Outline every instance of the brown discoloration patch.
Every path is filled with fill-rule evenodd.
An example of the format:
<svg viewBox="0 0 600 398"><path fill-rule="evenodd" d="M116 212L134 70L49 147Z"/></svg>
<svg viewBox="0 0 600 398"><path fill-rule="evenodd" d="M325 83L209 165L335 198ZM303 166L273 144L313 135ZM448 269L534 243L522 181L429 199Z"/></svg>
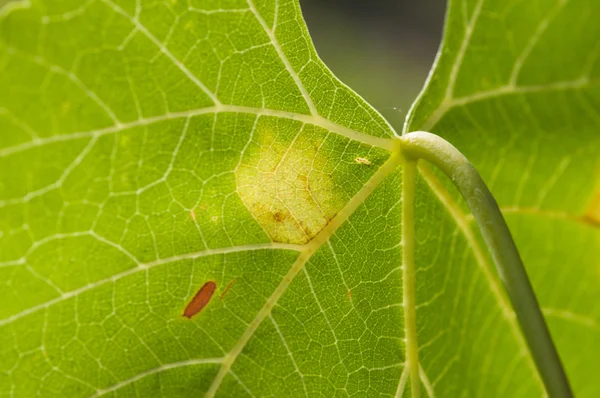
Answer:
<svg viewBox="0 0 600 398"><path fill-rule="evenodd" d="M235 277L234 279L232 279L221 294L220 296L220 300L223 300L224 297L228 292L231 288L235 281Z"/></svg>
<svg viewBox="0 0 600 398"><path fill-rule="evenodd" d="M241 163L235 171L237 192L249 212L274 242L305 244L320 232L345 204L343 192L333 179L334 162L339 160L332 158L329 152L320 150L326 134L317 134L309 128L304 127L302 131L290 136L291 140L283 139L284 134L278 134L279 126L264 118L263 124L256 127L255 136L256 141L248 146Z"/></svg>
<svg viewBox="0 0 600 398"><path fill-rule="evenodd" d="M347 294L349 300L352 300L352 293L351 289L348 289Z"/></svg>
<svg viewBox="0 0 600 398"><path fill-rule="evenodd" d="M193 221L196 222L196 214L194 210L192 209L190 212L190 216Z"/></svg>
<svg viewBox="0 0 600 398"><path fill-rule="evenodd" d="M188 304L184 311L183 316L189 319L191 318L203 310L210 301L216 289L216 283L212 281L208 281L200 288L196 294Z"/></svg>

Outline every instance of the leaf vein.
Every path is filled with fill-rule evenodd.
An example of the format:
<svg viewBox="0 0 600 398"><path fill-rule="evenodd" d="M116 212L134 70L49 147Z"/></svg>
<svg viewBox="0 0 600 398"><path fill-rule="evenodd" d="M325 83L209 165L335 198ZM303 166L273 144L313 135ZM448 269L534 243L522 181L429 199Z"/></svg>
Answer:
<svg viewBox="0 0 600 398"><path fill-rule="evenodd" d="M224 358L200 358L198 359L191 359L159 366L140 373L130 378L124 380L112 386L97 391L88 398L96 398L116 391L140 380L146 377L161 373L169 370L187 366L206 364L220 364Z"/></svg>
<svg viewBox="0 0 600 398"><path fill-rule="evenodd" d="M262 116L271 116L294 120L324 128L344 137L373 146L391 151L394 147L393 139L378 137L366 134L332 122L320 116L305 115L281 110L230 105L218 105L210 107L200 108L179 112L174 112L117 124L99 129L60 135L54 135L46 138L29 141L25 143L6 148L0 149L0 157L3 157L48 144L67 141L88 137L100 136L117 133L127 129L151 125L155 123L213 113L244 113Z"/></svg>
<svg viewBox="0 0 600 398"><path fill-rule="evenodd" d="M149 39L152 43L156 45L159 50L182 72L198 87L212 100L215 105L219 105L220 102L214 93L208 89L206 85L202 82L179 60L172 54L166 46L162 43L141 23L137 17L133 17L126 12L120 7L110 0L101 0L107 5L113 9L114 11L128 19L133 25Z"/></svg>
<svg viewBox="0 0 600 398"><path fill-rule="evenodd" d="M319 114L306 88L285 54L272 28L271 30L256 8L252 0L247 0L250 9L261 26L269 38L274 48L289 74L294 81L307 105L312 115L316 116Z"/></svg>

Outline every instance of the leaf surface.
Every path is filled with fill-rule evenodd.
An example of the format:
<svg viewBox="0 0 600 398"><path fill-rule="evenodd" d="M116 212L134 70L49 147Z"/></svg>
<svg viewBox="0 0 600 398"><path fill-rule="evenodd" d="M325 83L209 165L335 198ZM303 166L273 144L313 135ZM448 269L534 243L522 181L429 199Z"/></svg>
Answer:
<svg viewBox="0 0 600 398"><path fill-rule="evenodd" d="M600 4L583 1L505 1L478 0L450 2L443 44L427 84L407 119L405 131L424 130L433 132L456 144L483 176L507 218L577 397L600 395L600 384L594 377L600 365L594 354L600 351L600 293L599 284L600 228L599 207L600 179L600 44L600 28L595 21L600 13ZM462 204L448 200L447 208L455 207L456 219L470 225L474 222ZM434 186L444 181L425 169L426 180ZM432 365L427 371L436 374Z"/></svg>
<svg viewBox="0 0 600 398"><path fill-rule="evenodd" d="M543 391L491 264L465 210L452 189L425 168L417 184L417 324L404 325L401 256L401 173L392 143L393 129L368 104L336 79L320 61L313 48L296 1L241 0L139 1L90 0L86 1L16 3L0 11L0 87L9 87L0 96L0 302L0 394L16 396L194 396L205 393L221 396L410 396L404 345L405 328L417 328L422 389L430 395L539 396ZM508 7L501 2L451 3L442 53L428 85L409 118L408 130L428 128L454 142L480 169L507 213L578 394L595 396L593 351L598 352L597 250L600 245L593 198L598 167L596 64L592 37L598 37L590 10L575 2L555 7L556 20L523 1ZM189 319L181 315L198 292L203 303ZM590 47L586 61L570 58L574 44ZM481 51L489 40L501 41L489 55ZM210 281L217 287L208 296L198 291ZM589 20L564 34L563 24ZM570 59L566 64L539 67L562 57ZM509 90L513 65L520 65Z"/></svg>

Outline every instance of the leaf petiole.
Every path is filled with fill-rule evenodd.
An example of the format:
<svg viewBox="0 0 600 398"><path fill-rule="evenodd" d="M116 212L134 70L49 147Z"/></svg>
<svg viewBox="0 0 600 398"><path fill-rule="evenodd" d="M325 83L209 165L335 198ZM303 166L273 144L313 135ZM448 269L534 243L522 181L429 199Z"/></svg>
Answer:
<svg viewBox="0 0 600 398"><path fill-rule="evenodd" d="M418 131L406 134L398 138L400 150L407 162L414 162L420 159L426 160L440 169L455 185L468 204L478 225L493 259L518 320L529 349L547 392L550 397L573 397L567 377L543 316L536 297L513 239L500 210L494 198L479 174L463 154L443 138L430 133Z"/></svg>

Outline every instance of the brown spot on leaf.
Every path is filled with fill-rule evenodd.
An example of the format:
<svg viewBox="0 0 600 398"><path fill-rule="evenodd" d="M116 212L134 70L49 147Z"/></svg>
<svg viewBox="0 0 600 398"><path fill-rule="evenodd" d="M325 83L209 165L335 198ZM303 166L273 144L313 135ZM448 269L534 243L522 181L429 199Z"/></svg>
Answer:
<svg viewBox="0 0 600 398"><path fill-rule="evenodd" d="M221 294L220 296L220 300L223 300L224 297L228 292L232 286L235 281L235 277L234 279L232 279Z"/></svg>
<svg viewBox="0 0 600 398"><path fill-rule="evenodd" d="M350 289L348 289L347 294L349 300L352 300L352 293Z"/></svg>
<svg viewBox="0 0 600 398"><path fill-rule="evenodd" d="M200 288L196 294L188 304L184 311L183 316L189 319L199 313L210 301L213 295L216 288L216 283L212 281L208 281Z"/></svg>

